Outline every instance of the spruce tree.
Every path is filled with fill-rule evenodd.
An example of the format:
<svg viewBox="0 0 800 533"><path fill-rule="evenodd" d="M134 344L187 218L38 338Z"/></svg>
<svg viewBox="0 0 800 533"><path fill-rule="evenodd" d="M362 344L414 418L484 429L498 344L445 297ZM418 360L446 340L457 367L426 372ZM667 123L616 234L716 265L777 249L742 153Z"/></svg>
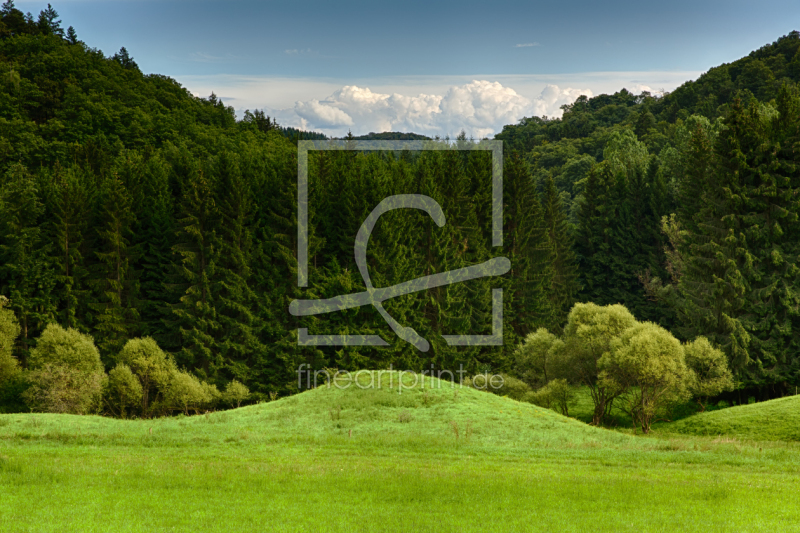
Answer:
<svg viewBox="0 0 800 533"><path fill-rule="evenodd" d="M216 341L221 329L214 292L214 284L217 278L219 212L215 203L213 183L202 169L189 158L184 158L186 174L180 176L181 197L179 201L176 242L173 246L174 281L169 287L176 292L178 301L171 306L175 319L169 325L176 328L180 336L180 347L176 355L177 362L181 365L195 370L204 378L215 376L217 370L223 366Z"/></svg>
<svg viewBox="0 0 800 533"><path fill-rule="evenodd" d="M101 189L99 220L101 225L97 232L97 247L95 254L98 261L94 268L93 284L95 289L95 302L92 306L96 313L95 335L105 363L111 364L128 339L139 335L139 319L137 296L138 285L132 268L139 251L131 245L132 230L135 219L135 215L131 208L131 200L129 192L118 175L115 174L105 180Z"/></svg>
<svg viewBox="0 0 800 533"><path fill-rule="evenodd" d="M171 311L166 309L168 305L176 303L175 295L165 288L165 282L172 274L172 247L174 243L175 222L174 217L174 200L171 195L169 179L169 165L160 154L154 153L141 158L136 154L130 154L133 177L137 182L132 192L132 208L138 215L134 224L132 242L140 252L135 263L139 285L138 305L142 331L142 335L154 338L160 346L173 350L177 349L178 341L164 324L164 318L171 318Z"/></svg>
<svg viewBox="0 0 800 533"><path fill-rule="evenodd" d="M89 294L87 265L83 255L85 242L90 220L91 192L89 183L84 173L78 168L63 168L57 165L53 175L46 175L49 185L46 197L49 216L47 227L48 236L53 246L52 260L57 276L58 322L67 328L87 330L88 325L85 321L87 312L86 304Z"/></svg>
<svg viewBox="0 0 800 533"><path fill-rule="evenodd" d="M243 175L235 155L227 151L220 154L214 166L217 200L220 216L219 239L218 281L215 286L215 296L221 330L217 343L225 370L231 378L250 383L253 377L251 369L255 357L265 350L259 339L260 330L263 326L254 312L255 294L251 287L251 269L253 249L252 224L253 194L249 177Z"/></svg>
<svg viewBox="0 0 800 533"><path fill-rule="evenodd" d="M10 307L15 313L21 327L20 346L20 358L24 365L31 342L48 323L54 319L56 308L54 292L55 286L55 276L50 259L51 247L43 232L41 219L44 209L35 181L24 166L15 163L7 172L4 185L0 191L0 292L11 301Z"/></svg>
<svg viewBox="0 0 800 533"><path fill-rule="evenodd" d="M606 305L618 303L611 292L614 283L613 230L616 213L612 191L614 176L605 161L593 167L587 178L578 216L578 224L575 247L579 268L579 282L581 286L579 301L592 302L598 305Z"/></svg>
<svg viewBox="0 0 800 533"><path fill-rule="evenodd" d="M520 338L540 327L554 328L555 313L550 301L550 290L552 286L554 254L540 199L533 182L528 165L518 153L512 151L504 157L503 189L504 197L504 250L511 263L509 276L510 290L504 301L508 298L509 313L504 332L516 334ZM506 341L513 343L513 338Z"/></svg>
<svg viewBox="0 0 800 533"><path fill-rule="evenodd" d="M798 310L800 299L795 287L799 271L795 261L800 255L800 227L797 220L800 209L800 159L794 152L794 146L800 137L798 133L800 102L797 92L784 86L779 93L776 110L752 103L746 110L734 107L733 112L744 114L741 129L730 128L737 137L739 150L736 168L743 185L742 225L747 247L754 266L749 277L746 311L741 320L751 337L749 352L750 363L743 375L748 383L762 387L784 383L797 377L800 361L797 355L800 344L800 314Z"/></svg>
<svg viewBox="0 0 800 533"><path fill-rule="evenodd" d="M560 331L575 300L579 289L578 282L577 260L573 249L574 240L561 199L552 176L547 179L545 186L545 193L543 199L544 219L548 229L549 240L552 247L552 267L553 271L552 284L548 292L554 316L553 321L554 331Z"/></svg>
<svg viewBox="0 0 800 533"><path fill-rule="evenodd" d="M741 320L745 310L748 282L753 266L753 258L748 249L743 227L742 212L744 190L740 172L743 159L738 137L744 126L744 109L740 101L731 107L731 114L726 121L727 127L720 133L714 149L715 155L713 165L687 173L687 177L697 179L702 188L698 209L692 216L691 230L686 233L685 271L679 286L682 299L679 310L684 326L682 333L685 338L703 335L726 352L732 369L739 372L748 364L750 337ZM701 136L692 145L693 152L688 159L702 161L705 157L706 146Z"/></svg>

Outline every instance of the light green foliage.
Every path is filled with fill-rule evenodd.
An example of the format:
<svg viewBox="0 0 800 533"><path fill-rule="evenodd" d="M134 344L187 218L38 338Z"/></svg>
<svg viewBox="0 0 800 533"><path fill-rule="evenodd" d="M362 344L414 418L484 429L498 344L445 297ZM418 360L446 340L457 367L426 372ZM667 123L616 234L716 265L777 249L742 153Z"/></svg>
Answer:
<svg viewBox="0 0 800 533"><path fill-rule="evenodd" d="M569 416L569 408L573 403L575 399L575 393L569 383L564 379L556 379L551 381L535 392L531 392L525 395L523 400L545 408L552 409L560 413L565 416Z"/></svg>
<svg viewBox="0 0 800 533"><path fill-rule="evenodd" d="M99 406L103 382L106 377L100 359L100 355L91 337L71 328L65 329L51 322L45 329L37 341L37 347L31 350L28 362L30 370L26 375L31 387L25 392L24 397L32 409L47 412L85 414Z"/></svg>
<svg viewBox="0 0 800 533"><path fill-rule="evenodd" d="M507 396L510 398L517 400L521 400L526 393L530 392L531 389L528 384L521 380L505 374L499 374L503 379L503 385L498 388L489 387L489 391L502 396Z"/></svg>
<svg viewBox="0 0 800 533"><path fill-rule="evenodd" d="M702 410L706 408L705 401L708 397L715 396L726 390L732 390L734 386L732 373L728 367L727 358L722 351L713 347L705 337L699 337L692 342L684 345L686 365L693 373L689 386L689 390L696 399Z"/></svg>
<svg viewBox="0 0 800 533"><path fill-rule="evenodd" d="M103 373L104 369L97 349L91 336L70 328L65 329L54 323L49 323L37 341L36 347L30 351L28 366L32 369L38 369L47 364L65 366L87 374L98 373Z"/></svg>
<svg viewBox="0 0 800 533"><path fill-rule="evenodd" d="M640 323L628 329L612 342L610 351L605 353L598 363L600 374L600 381L607 387L621 392L623 401L634 422L647 434L650 430L653 420L672 404L690 397L688 386L691 379L691 371L686 367L683 346L667 331L654 323Z"/></svg>
<svg viewBox="0 0 800 533"><path fill-rule="evenodd" d="M219 402L223 399L223 394L218 389L216 385L208 383L204 381L200 383L203 391L203 400L199 403L199 407L207 410L214 409Z"/></svg>
<svg viewBox="0 0 800 533"><path fill-rule="evenodd" d="M85 414L95 410L98 406L104 382L105 374L98 372L86 372L79 369L62 364L46 363L28 372L26 378L30 385L22 395L29 407L35 411L53 413Z"/></svg>
<svg viewBox="0 0 800 533"><path fill-rule="evenodd" d="M630 178L637 173L645 173L649 157L647 148L644 143L638 141L633 131L629 129L624 129L615 131L605 147L603 154L604 160L608 161L613 173L625 175L626 177Z"/></svg>
<svg viewBox="0 0 800 533"><path fill-rule="evenodd" d="M520 400L531 392L531 388L524 381L505 374L493 374L485 373L466 378L463 385L477 390L489 392L501 396L506 396L516 400Z"/></svg>
<svg viewBox="0 0 800 533"><path fill-rule="evenodd" d="M126 418L126 409L130 407L137 407L141 404L143 393L142 385L128 366L123 363L118 363L116 367L109 372L107 383L104 395L105 403L114 414L122 418Z"/></svg>
<svg viewBox="0 0 800 533"><path fill-rule="evenodd" d="M530 387L535 388L541 387L549 381L551 376L548 376L548 366L553 366L553 359L557 357L556 352L562 349L565 343L545 328L539 328L533 333L528 334L515 352L516 371Z"/></svg>
<svg viewBox="0 0 800 533"><path fill-rule="evenodd" d="M569 315L563 338L565 345L563 350L558 350L554 363L554 377L563 378L572 383L578 383L589 387L595 406L593 424L599 425L610 411L614 400L622 391L615 384L599 379L599 359L611 351L612 341L637 322L634 317L624 306L619 304L602 307L591 303L579 303L574 306Z"/></svg>
<svg viewBox="0 0 800 533"><path fill-rule="evenodd" d="M569 407L574 400L575 394L572 388L565 379L555 379L547 384L545 388L549 389L549 393L552 399L553 405L558 412L565 416L569 416Z"/></svg>
<svg viewBox="0 0 800 533"><path fill-rule="evenodd" d="M241 402L247 400L250 394L249 389L243 384L236 380L229 382L226 388L224 396L227 401L232 404L235 404L238 409L241 405Z"/></svg>
<svg viewBox="0 0 800 533"><path fill-rule="evenodd" d="M158 345L152 338L147 337L128 340L118 356L118 361L128 366L140 381L142 387L141 408L143 414L149 414L151 404L158 401L159 397L169 386L173 373L177 371L175 363Z"/></svg>
<svg viewBox="0 0 800 533"><path fill-rule="evenodd" d="M20 328L17 320L12 310L4 308L8 305L8 299L0 295L0 386L8 379L16 375L19 371L19 366L18 362L12 353L14 343L20 332Z"/></svg>
<svg viewBox="0 0 800 533"><path fill-rule="evenodd" d="M164 403L169 410L178 409L188 416L190 408L198 413L201 408L208 408L218 399L219 393L215 386L210 386L196 377L187 372L179 371L174 371L171 376L168 386L164 394Z"/></svg>

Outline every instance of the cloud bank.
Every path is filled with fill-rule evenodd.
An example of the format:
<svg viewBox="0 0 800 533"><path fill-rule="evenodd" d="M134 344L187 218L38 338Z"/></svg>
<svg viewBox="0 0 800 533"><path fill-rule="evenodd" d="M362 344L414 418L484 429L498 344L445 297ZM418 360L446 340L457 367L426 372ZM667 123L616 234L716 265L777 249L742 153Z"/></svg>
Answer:
<svg viewBox="0 0 800 533"><path fill-rule="evenodd" d="M332 136L345 136L349 130L358 135L370 132L397 131L412 132L433 136L457 135L461 130L476 138L489 137L502 130L503 125L514 123L526 116L561 116L561 105L572 103L580 95L593 96L590 89L561 88L556 85L547 85L536 98L530 99L499 83L482 80L474 80L459 86L452 86L443 94L421 94L410 96L397 93L387 94L372 92L369 88L349 85L337 90L324 100L314 99L296 102L293 108L268 110L282 125L323 132Z"/></svg>

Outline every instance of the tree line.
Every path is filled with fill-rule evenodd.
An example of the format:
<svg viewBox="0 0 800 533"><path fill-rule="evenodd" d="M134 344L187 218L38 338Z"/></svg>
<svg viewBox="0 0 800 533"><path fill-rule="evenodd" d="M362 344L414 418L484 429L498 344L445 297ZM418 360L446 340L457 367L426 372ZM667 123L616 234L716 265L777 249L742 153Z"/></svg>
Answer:
<svg viewBox="0 0 800 533"><path fill-rule="evenodd" d="M666 95L619 93L579 99L564 108L563 118L552 120L533 117L505 127L496 137L521 152L530 163L539 191L552 178L569 213L578 261L579 301L602 305L623 304L639 319L658 323L686 342L701 334L725 351L738 383L731 400L742 394L766 399L787 394L800 382L800 360L796 348L800 335L797 319L797 203L798 82L800 78L800 34L793 32L737 61L717 67Z"/></svg>
<svg viewBox="0 0 800 533"><path fill-rule="evenodd" d="M20 327L9 353L23 368L36 371L33 354L50 324L93 338L105 373L123 383L137 373L124 352L131 341L152 343L206 392L240 382L258 399L296 391L295 369L303 362L318 368L456 368L514 372L516 345L541 328L562 336L575 301L625 305L636 319L661 325L686 343L702 335L725 353L738 386L777 396L800 381L795 290L797 227L797 33L793 33L737 63L720 67L667 95L620 93L576 100L559 119L528 118L504 129L504 245L491 247L491 155L467 138L440 140L440 151L364 153L336 150L312 152L309 162L309 289L297 289L296 233L297 138L315 136L281 127L261 111L246 112L242 121L215 96L196 98L169 77L142 74L126 49L110 57L78 40L75 30L64 32L51 6L36 21L18 11L10 0L0 8L0 290ZM427 194L442 205L448 222L441 229L420 213L393 213L381 218L368 247L369 270L376 288L470 265L501 255L511 258L512 272L500 278L442 287L385 302L388 313L432 342L430 352L421 352L398 340L372 307L297 319L287 312L295 298L324 298L364 290L353 255L353 238L364 219L381 198L402 193ZM491 288L504 288L505 345L500 347L451 347L441 335L491 332ZM390 347L325 348L297 346L297 328L316 334L379 334Z"/></svg>

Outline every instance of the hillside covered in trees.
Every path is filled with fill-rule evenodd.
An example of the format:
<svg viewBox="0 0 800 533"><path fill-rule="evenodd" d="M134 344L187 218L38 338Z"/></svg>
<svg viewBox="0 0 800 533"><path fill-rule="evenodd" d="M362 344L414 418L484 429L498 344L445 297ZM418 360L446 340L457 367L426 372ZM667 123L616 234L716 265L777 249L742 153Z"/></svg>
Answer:
<svg viewBox="0 0 800 533"><path fill-rule="evenodd" d="M325 136L281 127L258 109L240 119L216 97L196 98L168 76L143 74L125 49L109 57L80 41L74 28L63 29L52 7L33 19L6 2L0 10L0 295L7 297L21 328L13 353L23 366L49 322L92 335L106 369L112 369L128 339L151 336L181 367L220 387L237 379L257 395L297 390L297 366L356 368L451 368L511 370L513 350L522 337L542 326L559 333L575 301L626 305L638 320L656 321L687 340L703 334L725 350L741 388L755 388L768 397L800 384L800 309L795 287L800 239L797 157L800 65L799 36L794 32L732 64L722 65L666 95L620 93L576 100L559 119L526 118L495 136L505 142L504 248L491 247L490 153L480 150L361 154L337 150L315 152L310 159L309 289L297 289L296 236L297 140ZM398 340L372 307L302 319L289 315L289 303L296 298L323 298L364 290L353 256L353 239L364 218L384 196L414 192L434 197L445 210L448 224L440 228L422 214L387 215L376 228L367 256L374 285L380 287L477 263L501 254L511 259L512 271L503 278L442 287L385 302L394 319L431 341L431 351L421 352ZM443 343L442 335L491 331L491 287L504 287L504 347L452 347ZM340 349L297 346L297 327L319 334L380 334L391 346ZM419 138L413 134L383 133L365 139ZM441 148L471 142L462 137Z"/></svg>
<svg viewBox="0 0 800 533"><path fill-rule="evenodd" d="M657 321L686 340L704 334L725 349L742 387L758 389L764 397L785 393L800 381L797 279L800 238L798 190L798 82L800 78L800 34L793 32L741 59L715 68L666 95L620 93L580 99L565 107L562 119L527 118L506 127L496 137L525 155L540 189L553 178L570 215L581 288L577 299L602 305L623 303L641 320Z"/></svg>

